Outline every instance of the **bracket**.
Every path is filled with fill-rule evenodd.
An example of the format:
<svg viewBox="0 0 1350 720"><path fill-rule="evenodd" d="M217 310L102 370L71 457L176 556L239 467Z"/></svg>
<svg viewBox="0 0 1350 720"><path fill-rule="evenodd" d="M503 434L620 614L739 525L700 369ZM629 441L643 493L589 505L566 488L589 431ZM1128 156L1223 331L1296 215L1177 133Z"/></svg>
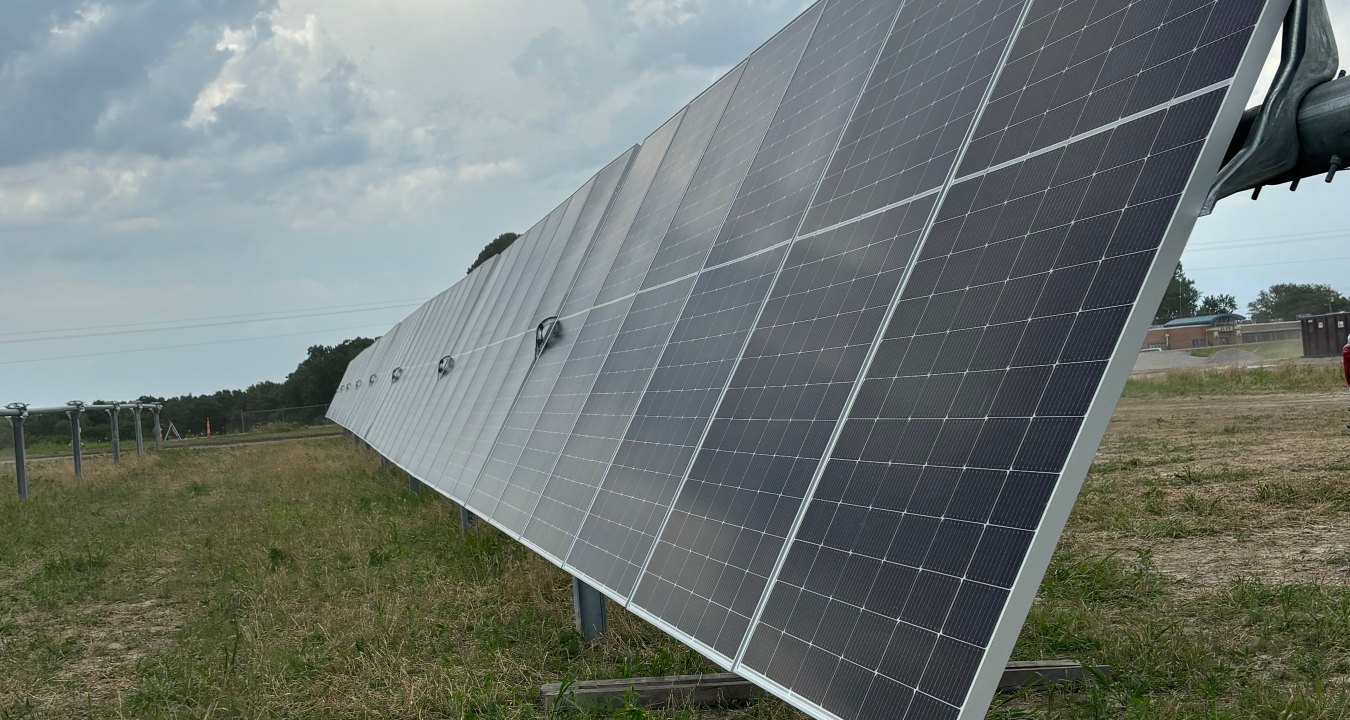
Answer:
<svg viewBox="0 0 1350 720"><path fill-rule="evenodd" d="M1262 105L1245 115L1229 157L1204 203L1201 214L1210 215L1219 199L1252 188L1258 193L1263 185L1290 180L1296 184L1300 176L1288 177L1298 169L1304 149L1300 136L1299 114L1304 100L1313 89L1333 79L1339 64L1337 45L1324 0L1295 0L1284 21L1280 66ZM1339 166L1339 158L1323 158L1330 164Z"/></svg>
<svg viewBox="0 0 1350 720"><path fill-rule="evenodd" d="M557 316L551 316L543 320L536 328L535 347L535 357L538 358L547 348L549 344L556 338L561 336L563 331L562 324Z"/></svg>

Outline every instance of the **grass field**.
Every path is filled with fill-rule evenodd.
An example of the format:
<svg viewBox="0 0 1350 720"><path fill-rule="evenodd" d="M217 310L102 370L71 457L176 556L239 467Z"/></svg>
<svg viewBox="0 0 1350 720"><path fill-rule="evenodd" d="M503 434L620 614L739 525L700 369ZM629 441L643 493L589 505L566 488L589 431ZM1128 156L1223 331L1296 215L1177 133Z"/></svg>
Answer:
<svg viewBox="0 0 1350 720"><path fill-rule="evenodd" d="M1167 398L1246 395L1288 392L1320 392L1330 388L1345 386L1340 363L1329 361L1305 363L1285 362L1262 367L1189 367L1130 377L1124 392L1124 398Z"/></svg>
<svg viewBox="0 0 1350 720"><path fill-rule="evenodd" d="M638 620L612 608L610 636L589 646L572 630L567 577L488 528L462 542L452 507L429 492L414 496L372 456L334 439L170 453L113 467L105 458L90 459L85 479L73 479L59 462L34 465L26 507L6 495L0 506L0 718L501 718L586 717L599 712L566 707L548 714L535 703L540 683L712 670L702 658ZM1350 445L1343 394L1323 392L1133 397L1122 402L1015 652L1021 659L1064 658L1112 665L1116 673L1077 690L1035 691L997 699L991 718L1350 718ZM704 715L722 718L800 718L776 700ZM12 489L11 471L0 467L0 488ZM659 715L695 717L687 708ZM642 718L633 707L613 715Z"/></svg>
<svg viewBox="0 0 1350 720"><path fill-rule="evenodd" d="M210 438L202 437L188 437L181 440L165 440L165 446L170 449L208 447L306 437L315 437L341 434L341 427L331 424L310 426L298 425L270 425L257 428L246 433L217 434ZM29 460L39 460L51 458L67 458L71 456L70 441L43 438L26 440L25 447ZM86 457L111 453L111 442L107 440L93 440L86 438L82 444L83 453ZM134 434L120 438L121 452L125 455L135 454ZM0 461L12 461L14 456L12 442L0 449ZM148 426L143 435L143 442L147 449L153 448L153 439ZM0 433L8 434L10 430L8 421L0 421Z"/></svg>
<svg viewBox="0 0 1350 720"><path fill-rule="evenodd" d="M1297 359L1303 357L1303 349L1302 340L1298 339L1293 340L1253 343L1245 343L1237 345L1223 345L1192 349L1189 354L1198 357L1210 357L1224 350L1238 349L1253 353L1261 359L1268 361L1280 361Z"/></svg>

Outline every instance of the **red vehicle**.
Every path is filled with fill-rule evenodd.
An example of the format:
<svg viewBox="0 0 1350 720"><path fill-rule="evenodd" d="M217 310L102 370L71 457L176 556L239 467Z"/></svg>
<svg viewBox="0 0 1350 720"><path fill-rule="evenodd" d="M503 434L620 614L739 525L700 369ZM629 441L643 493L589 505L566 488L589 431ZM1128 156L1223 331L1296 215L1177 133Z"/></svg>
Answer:
<svg viewBox="0 0 1350 720"><path fill-rule="evenodd" d="M1344 346L1342 354L1343 360L1343 368L1347 385L1350 385L1350 338L1348 338L1348 343Z"/></svg>

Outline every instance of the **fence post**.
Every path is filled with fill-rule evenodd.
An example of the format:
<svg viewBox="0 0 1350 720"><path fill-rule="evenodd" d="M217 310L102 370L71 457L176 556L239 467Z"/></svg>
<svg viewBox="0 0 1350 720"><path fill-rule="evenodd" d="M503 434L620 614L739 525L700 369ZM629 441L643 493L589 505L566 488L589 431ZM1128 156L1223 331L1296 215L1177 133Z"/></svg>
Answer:
<svg viewBox="0 0 1350 720"><path fill-rule="evenodd" d="M67 404L73 409L66 411L71 423L71 439L74 469L74 473L77 477L82 475L82 439L80 417L83 411L83 403L73 402Z"/></svg>
<svg viewBox="0 0 1350 720"><path fill-rule="evenodd" d="M113 462L118 465L121 459L120 450L120 430L119 426L120 414L120 407L114 405L113 409L105 410L110 420L111 430L111 441Z"/></svg>
<svg viewBox="0 0 1350 720"><path fill-rule="evenodd" d="M161 407L152 407L153 421L153 431L156 451L162 450L162 443L163 441L160 420Z"/></svg>
<svg viewBox="0 0 1350 720"><path fill-rule="evenodd" d="M142 408L138 403L133 409L135 443L137 456L142 457L144 453L142 422Z"/></svg>
<svg viewBox="0 0 1350 720"><path fill-rule="evenodd" d="M25 416L21 414L10 417L13 433L14 445L14 453L18 495L20 500L25 502L28 498L26 470L26 453L24 433Z"/></svg>

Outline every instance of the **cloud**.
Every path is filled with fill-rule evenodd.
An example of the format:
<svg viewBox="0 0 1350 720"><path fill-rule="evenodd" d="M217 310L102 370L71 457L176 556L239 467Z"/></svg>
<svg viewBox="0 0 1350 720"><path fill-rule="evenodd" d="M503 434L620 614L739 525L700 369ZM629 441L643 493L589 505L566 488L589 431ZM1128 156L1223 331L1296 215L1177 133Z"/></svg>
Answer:
<svg viewBox="0 0 1350 720"><path fill-rule="evenodd" d="M0 28L0 254L6 265L8 298L41 297L60 287L61 303L0 302L0 327L66 326L73 321L155 317L170 308L181 317L272 309L300 302L377 300L438 292L456 280L487 238L529 227L607 162L643 137L804 8L806 0L412 0L375 6L360 0L19 0L6 4ZM230 360L228 348L124 358L83 379L91 394L118 395L110 376L134 392L206 391L254 382L267 363L283 375L297 360L279 343L260 355ZM65 365L46 381L55 399L82 394ZM123 278L114 294L85 278Z"/></svg>
<svg viewBox="0 0 1350 720"><path fill-rule="evenodd" d="M524 172L524 165L517 159L509 159L505 160L465 164L460 167L455 175L458 182L465 183L475 183L504 176L518 176Z"/></svg>

